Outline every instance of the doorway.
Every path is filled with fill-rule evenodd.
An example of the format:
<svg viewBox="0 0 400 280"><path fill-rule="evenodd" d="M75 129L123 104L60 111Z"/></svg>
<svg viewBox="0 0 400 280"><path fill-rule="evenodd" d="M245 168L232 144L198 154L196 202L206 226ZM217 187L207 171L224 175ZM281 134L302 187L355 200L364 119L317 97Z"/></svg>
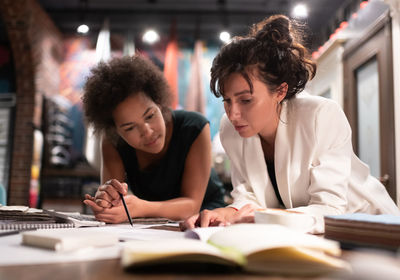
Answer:
<svg viewBox="0 0 400 280"><path fill-rule="evenodd" d="M354 150L361 160L370 166L371 174L379 179L385 186L392 199L396 201L395 151L394 116L393 83L392 48L391 33L391 23L390 18L388 14L378 20L372 29L355 42L346 47L343 55L344 71L344 109L353 131L353 144Z"/></svg>

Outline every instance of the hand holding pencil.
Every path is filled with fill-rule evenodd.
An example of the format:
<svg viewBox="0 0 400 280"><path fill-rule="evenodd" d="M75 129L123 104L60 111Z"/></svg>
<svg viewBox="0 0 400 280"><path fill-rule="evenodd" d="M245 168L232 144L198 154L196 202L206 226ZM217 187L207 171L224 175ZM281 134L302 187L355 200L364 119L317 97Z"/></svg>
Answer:
<svg viewBox="0 0 400 280"><path fill-rule="evenodd" d="M99 206L105 208L111 208L112 206L116 206L122 203L120 195L121 193L123 196L127 194L127 190L128 188L127 184L116 179L107 180L104 184L100 185L94 197L95 198L94 202Z"/></svg>
<svg viewBox="0 0 400 280"><path fill-rule="evenodd" d="M127 193L127 184L123 182L122 183L116 179L112 179L107 181L99 187L94 197L88 194L85 195L84 203L90 207L93 211L97 219L109 223L119 223L128 220L132 226L131 218L127 204L124 197ZM131 203L139 202L140 199L133 195L126 196Z"/></svg>

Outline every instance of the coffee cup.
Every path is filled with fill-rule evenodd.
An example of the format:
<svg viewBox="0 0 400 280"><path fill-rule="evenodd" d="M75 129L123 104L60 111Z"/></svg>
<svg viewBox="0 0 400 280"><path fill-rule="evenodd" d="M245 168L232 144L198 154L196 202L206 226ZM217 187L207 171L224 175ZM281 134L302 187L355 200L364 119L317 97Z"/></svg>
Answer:
<svg viewBox="0 0 400 280"><path fill-rule="evenodd" d="M311 231L313 227L317 224L317 219L313 216L305 213L287 210L281 209L265 209L263 210L259 210L255 211L254 215L255 223L270 224L276 224L280 225L296 230L303 232L307 232Z"/></svg>

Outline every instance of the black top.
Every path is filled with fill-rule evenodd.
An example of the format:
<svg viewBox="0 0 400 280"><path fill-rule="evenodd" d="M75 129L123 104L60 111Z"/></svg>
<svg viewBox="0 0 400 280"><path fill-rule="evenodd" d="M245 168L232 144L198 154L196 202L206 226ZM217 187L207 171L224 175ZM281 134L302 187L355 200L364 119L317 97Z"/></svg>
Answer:
<svg viewBox="0 0 400 280"><path fill-rule="evenodd" d="M129 187L134 194L140 198L151 201L162 201L176 198L181 196L181 182L187 155L188 155L191 146L202 130L204 126L208 123L207 119L199 113L180 110L172 112L173 130L169 145L165 155L156 166L152 166L151 170L140 170L137 159L135 149L121 139L117 145L117 149L122 159L125 169L127 180ZM212 170L205 197L203 201L202 209L211 209L224 206L223 197L223 186L216 175Z"/></svg>
<svg viewBox="0 0 400 280"><path fill-rule="evenodd" d="M276 196L281 206L284 206L284 204L280 195L279 190L277 184L275 170L274 165L274 161L266 161L267 165L268 172L270 179L271 182L273 186Z"/></svg>

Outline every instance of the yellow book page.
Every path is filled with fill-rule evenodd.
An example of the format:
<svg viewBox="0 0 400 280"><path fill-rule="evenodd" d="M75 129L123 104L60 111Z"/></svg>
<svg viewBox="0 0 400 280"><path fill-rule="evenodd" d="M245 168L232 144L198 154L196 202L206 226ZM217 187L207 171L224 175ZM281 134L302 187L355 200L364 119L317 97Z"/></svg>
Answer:
<svg viewBox="0 0 400 280"><path fill-rule="evenodd" d="M179 261L188 262L192 261L205 262L209 262L223 264L238 265L236 260L224 254L217 248L202 241L191 239L159 239L161 240L145 241L130 241L125 243L123 248L121 260L123 267L146 265L161 263L170 263Z"/></svg>
<svg viewBox="0 0 400 280"><path fill-rule="evenodd" d="M282 248L276 248L253 253L247 256L247 264L245 268L247 270L255 272L265 272L292 275L296 274L307 275L315 275L323 273L333 272L345 270L349 271L350 267L346 262L337 258L330 256L319 250L296 247L284 247Z"/></svg>
<svg viewBox="0 0 400 280"><path fill-rule="evenodd" d="M314 249L338 256L341 252L339 243L334 241L324 239L320 237L309 234L298 232L279 225L259 224L237 224L224 228L224 229L213 234L208 240L214 245L222 247L233 247L242 253L246 256L261 250L285 247L300 247Z"/></svg>
<svg viewBox="0 0 400 280"><path fill-rule="evenodd" d="M282 226L277 225L259 224L240 224L233 225L213 234L210 238L208 242L218 247L224 252L235 250L243 255L247 260L247 265L245 265L245 269L257 272L268 272L286 274L318 274L324 272L339 270L348 268L347 263L337 258L341 252L339 243L309 234L294 231Z"/></svg>

